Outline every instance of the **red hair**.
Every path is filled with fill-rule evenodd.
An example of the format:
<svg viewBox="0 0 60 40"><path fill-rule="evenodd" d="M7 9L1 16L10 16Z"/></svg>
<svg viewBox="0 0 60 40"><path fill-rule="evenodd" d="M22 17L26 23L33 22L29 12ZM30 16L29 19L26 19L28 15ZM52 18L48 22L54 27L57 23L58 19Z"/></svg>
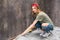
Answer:
<svg viewBox="0 0 60 40"><path fill-rule="evenodd" d="M36 3L33 3L32 6L33 8L33 6L38 7L40 6Z"/></svg>

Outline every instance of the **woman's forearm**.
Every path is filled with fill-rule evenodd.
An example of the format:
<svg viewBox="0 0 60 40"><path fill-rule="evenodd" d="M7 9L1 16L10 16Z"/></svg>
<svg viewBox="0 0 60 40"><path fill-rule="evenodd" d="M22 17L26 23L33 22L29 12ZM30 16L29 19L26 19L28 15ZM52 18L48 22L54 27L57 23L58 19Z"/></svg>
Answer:
<svg viewBox="0 0 60 40"><path fill-rule="evenodd" d="M34 21L24 32L20 35L24 35L30 31L28 30L32 30L35 26L34 26L37 22L39 20L34 20Z"/></svg>
<svg viewBox="0 0 60 40"><path fill-rule="evenodd" d="M31 25L20 35L24 35L34 28L34 27L35 26Z"/></svg>

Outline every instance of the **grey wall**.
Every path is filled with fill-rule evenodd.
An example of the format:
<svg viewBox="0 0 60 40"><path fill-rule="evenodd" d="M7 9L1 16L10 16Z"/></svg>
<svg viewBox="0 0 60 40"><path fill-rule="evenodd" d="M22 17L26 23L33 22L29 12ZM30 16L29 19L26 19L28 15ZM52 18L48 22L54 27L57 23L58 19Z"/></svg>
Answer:
<svg viewBox="0 0 60 40"><path fill-rule="evenodd" d="M59 24L60 24L59 20L60 22L60 7L59 3L60 5L60 0L0 0L0 40L6 40L4 39L13 37L22 32L32 23L34 19L31 13L31 4L35 2L39 3L40 6L42 10L46 12L50 17L56 26L60 26Z"/></svg>

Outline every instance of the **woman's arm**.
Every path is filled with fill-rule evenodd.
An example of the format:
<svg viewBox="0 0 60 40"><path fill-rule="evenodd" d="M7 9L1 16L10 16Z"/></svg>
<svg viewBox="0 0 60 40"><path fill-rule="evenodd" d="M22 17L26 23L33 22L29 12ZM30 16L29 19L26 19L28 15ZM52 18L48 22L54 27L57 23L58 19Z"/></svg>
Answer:
<svg viewBox="0 0 60 40"><path fill-rule="evenodd" d="M28 30L33 30L31 29L35 28L35 24L36 24L38 20L34 20L34 22L22 33L21 36L24 35L30 31Z"/></svg>

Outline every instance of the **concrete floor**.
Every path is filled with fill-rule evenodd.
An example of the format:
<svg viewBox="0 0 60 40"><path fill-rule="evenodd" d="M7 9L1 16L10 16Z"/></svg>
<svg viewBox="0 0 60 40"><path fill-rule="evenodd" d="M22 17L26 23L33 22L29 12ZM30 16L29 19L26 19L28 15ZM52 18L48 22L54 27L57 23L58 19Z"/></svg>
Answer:
<svg viewBox="0 0 60 40"><path fill-rule="evenodd" d="M40 34L38 30L36 30L32 32L27 34L28 35L22 36L18 36L14 39L17 40L60 40L60 28L59 27L55 27L53 31L53 35L52 33L49 37L45 38L40 37L40 35L38 34Z"/></svg>

